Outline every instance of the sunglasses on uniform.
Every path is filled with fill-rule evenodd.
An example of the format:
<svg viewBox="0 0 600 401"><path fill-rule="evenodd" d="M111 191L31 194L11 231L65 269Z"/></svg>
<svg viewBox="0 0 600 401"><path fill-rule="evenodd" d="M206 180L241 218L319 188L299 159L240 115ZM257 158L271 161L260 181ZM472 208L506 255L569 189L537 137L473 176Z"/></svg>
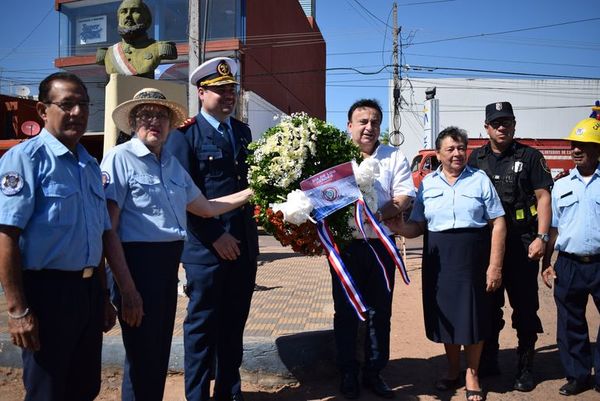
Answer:
<svg viewBox="0 0 600 401"><path fill-rule="evenodd" d="M514 125L515 121L513 118L501 118L488 122L487 125L488 125L495 129L497 129L501 126L506 127L510 127Z"/></svg>
<svg viewBox="0 0 600 401"><path fill-rule="evenodd" d="M50 105L55 105L61 109L63 111L67 113L70 113L75 107L79 107L80 110L88 110L90 105L90 101L70 102L66 101L68 102L45 102L45 104Z"/></svg>

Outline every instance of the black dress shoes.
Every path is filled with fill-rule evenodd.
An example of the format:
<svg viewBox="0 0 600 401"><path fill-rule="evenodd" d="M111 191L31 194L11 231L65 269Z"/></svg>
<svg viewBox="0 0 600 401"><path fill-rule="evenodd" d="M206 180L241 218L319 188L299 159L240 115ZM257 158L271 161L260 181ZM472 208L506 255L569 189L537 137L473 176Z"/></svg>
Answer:
<svg viewBox="0 0 600 401"><path fill-rule="evenodd" d="M232 395L231 400L234 401L243 401L245 400L243 395L241 391L238 391L238 392Z"/></svg>
<svg viewBox="0 0 600 401"><path fill-rule="evenodd" d="M346 399L357 399L360 394L360 389L357 375L353 373L347 373L342 373L342 378L340 387L340 391Z"/></svg>
<svg viewBox="0 0 600 401"><path fill-rule="evenodd" d="M364 386L380 397L389 399L394 397L394 392L385 382L379 374L374 375L365 375L363 378L363 382Z"/></svg>
<svg viewBox="0 0 600 401"><path fill-rule="evenodd" d="M588 381L583 382L579 382L573 379L571 379L564 385L559 389L559 394L566 396L576 395L580 393L590 389L591 386Z"/></svg>

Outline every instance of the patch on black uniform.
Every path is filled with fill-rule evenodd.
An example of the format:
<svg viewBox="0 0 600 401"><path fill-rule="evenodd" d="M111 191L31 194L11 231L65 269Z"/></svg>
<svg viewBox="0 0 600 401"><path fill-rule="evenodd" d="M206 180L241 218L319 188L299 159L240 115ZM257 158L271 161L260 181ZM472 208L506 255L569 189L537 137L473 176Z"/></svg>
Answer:
<svg viewBox="0 0 600 401"><path fill-rule="evenodd" d="M546 162L545 158L541 158L540 161L542 167L547 173L551 173L551 171Z"/></svg>

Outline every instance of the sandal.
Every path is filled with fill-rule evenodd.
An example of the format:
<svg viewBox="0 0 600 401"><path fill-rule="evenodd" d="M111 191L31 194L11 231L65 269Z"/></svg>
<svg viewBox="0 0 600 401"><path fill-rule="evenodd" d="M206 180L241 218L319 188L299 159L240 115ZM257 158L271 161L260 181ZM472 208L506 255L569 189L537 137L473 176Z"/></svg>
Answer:
<svg viewBox="0 0 600 401"><path fill-rule="evenodd" d="M467 401L485 401L486 398L484 394L483 390L472 390L466 389L466 397ZM479 397L479 399L477 400L473 398L475 397Z"/></svg>
<svg viewBox="0 0 600 401"><path fill-rule="evenodd" d="M460 387L461 387L461 379L460 375L454 379L444 378L440 379L435 382L435 388L440 391L445 391L454 390Z"/></svg>

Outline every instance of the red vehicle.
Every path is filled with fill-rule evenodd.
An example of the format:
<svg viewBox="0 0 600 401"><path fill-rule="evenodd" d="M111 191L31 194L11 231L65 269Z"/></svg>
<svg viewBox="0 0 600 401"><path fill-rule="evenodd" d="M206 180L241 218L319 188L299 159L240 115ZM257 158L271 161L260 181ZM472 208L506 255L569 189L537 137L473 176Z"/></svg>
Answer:
<svg viewBox="0 0 600 401"><path fill-rule="evenodd" d="M569 141L561 139L519 139L517 141L521 143L537 149L543 154L554 178L560 173L567 172L575 166L571 158L571 147ZM437 169L440 163L436 157L436 153L434 149L423 149L414 157L411 166L413 181L416 188L419 188L421 182L426 175ZM474 149L478 148L488 143L489 139L478 139L470 138L468 143L467 158Z"/></svg>
<svg viewBox="0 0 600 401"><path fill-rule="evenodd" d="M39 116L36 109L37 100L4 95L0 95L0 157L10 148L28 138L37 135L43 125L43 121Z"/></svg>

